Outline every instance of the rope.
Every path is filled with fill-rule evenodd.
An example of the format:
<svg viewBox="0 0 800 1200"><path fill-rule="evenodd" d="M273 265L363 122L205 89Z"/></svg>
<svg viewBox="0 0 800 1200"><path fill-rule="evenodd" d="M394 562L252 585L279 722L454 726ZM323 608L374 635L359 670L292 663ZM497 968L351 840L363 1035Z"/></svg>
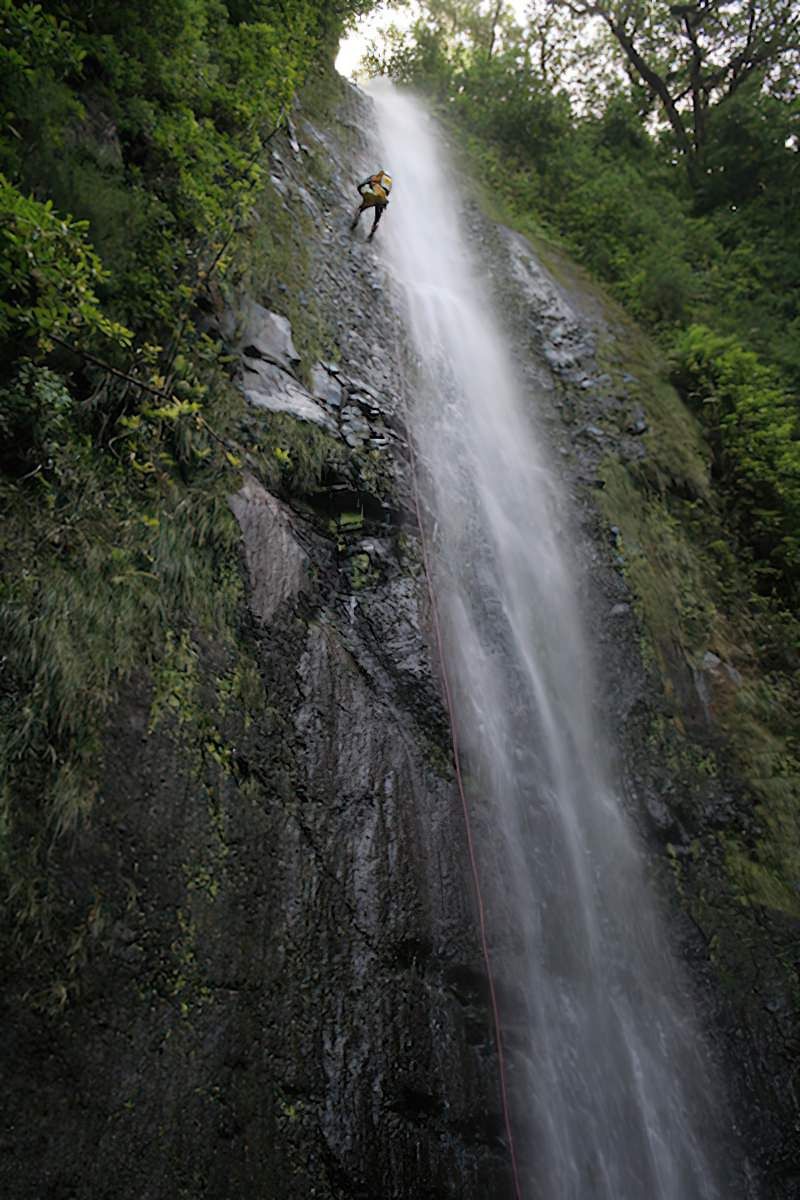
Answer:
<svg viewBox="0 0 800 1200"><path fill-rule="evenodd" d="M410 429L408 406L403 390L403 404L405 409L414 505L421 543L423 566L430 602L437 651L449 724L456 781L463 811L470 867L477 903L481 949L487 975L497 1051L502 1109L512 1169L515 1200L523 1200L523 1196L511 1120L500 1015L488 941L486 916L474 839L461 766L453 697L446 665L443 639L423 522L414 438Z"/></svg>

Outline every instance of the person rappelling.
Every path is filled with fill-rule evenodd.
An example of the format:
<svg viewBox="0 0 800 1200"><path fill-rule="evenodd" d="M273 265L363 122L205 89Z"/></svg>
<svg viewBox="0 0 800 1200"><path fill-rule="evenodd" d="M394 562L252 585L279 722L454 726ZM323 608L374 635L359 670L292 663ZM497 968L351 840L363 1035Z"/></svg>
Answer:
<svg viewBox="0 0 800 1200"><path fill-rule="evenodd" d="M376 231L378 224L389 201L389 195L392 185L392 178L382 169L357 185L357 190L361 198L361 203L355 214L350 229L355 229L363 212L370 208L374 208L374 218L373 225L367 240L371 241Z"/></svg>

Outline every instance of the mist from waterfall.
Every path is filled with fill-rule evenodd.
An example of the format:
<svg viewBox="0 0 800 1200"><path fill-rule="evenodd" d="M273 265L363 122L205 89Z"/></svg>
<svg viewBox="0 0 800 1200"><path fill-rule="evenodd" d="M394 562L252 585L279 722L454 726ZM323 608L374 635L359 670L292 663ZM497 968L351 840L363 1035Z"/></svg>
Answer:
<svg viewBox="0 0 800 1200"><path fill-rule="evenodd" d="M474 798L498 848L490 862L497 961L522 995L523 1022L516 1011L511 1063L515 1127L523 1161L525 1200L728 1200L715 1128L723 1099L711 1077L686 994L645 876L644 858L612 784L603 747L606 734L596 718L598 702L569 556L569 512L536 431L536 396L524 393L510 365L512 358L458 219L456 178L433 122L417 101L381 80L370 89L376 104L383 167L395 178L392 202L377 237L404 298L418 369L405 384L430 521L431 556L450 673L456 692L459 736Z"/></svg>

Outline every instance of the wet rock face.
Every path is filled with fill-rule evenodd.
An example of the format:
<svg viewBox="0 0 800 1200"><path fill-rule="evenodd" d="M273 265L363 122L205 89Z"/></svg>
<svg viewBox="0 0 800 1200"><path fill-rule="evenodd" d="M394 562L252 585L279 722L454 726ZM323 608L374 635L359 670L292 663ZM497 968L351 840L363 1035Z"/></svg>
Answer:
<svg viewBox="0 0 800 1200"><path fill-rule="evenodd" d="M243 354L251 359L264 360L289 371L300 363L300 358L293 343L290 323L284 316L270 311L253 301L248 304L238 315L240 324L239 344ZM229 332L224 326L231 324L230 333L234 331L236 324L233 314L228 314L228 320L223 323L223 332Z"/></svg>
<svg viewBox="0 0 800 1200"><path fill-rule="evenodd" d="M722 844L713 836L733 827L754 839L753 799L729 771L703 771L704 755L717 749L725 762L715 718L743 681L733 665L709 650L692 666L677 647L669 666L669 702L661 678L642 662L640 643L643 631L625 573L627 564L619 528L608 524L598 502L604 483L603 460L636 466L648 462L650 421L639 401L643 384L632 372L618 368L613 378L601 368L601 360L624 361L625 334L619 313L586 286L567 260L557 262L557 274L547 270L534 248L516 232L493 225L472 205L467 215L472 235L490 267L516 353L519 375L527 386L539 431L547 438L573 513L564 529L598 678L599 728L606 728L620 790L648 858L654 887L660 891L675 952L689 968L696 1010L726 1090L719 1095L736 1142L736 1194L751 1200L796 1200L800 1195L800 1177L793 1165L800 1155L798 1108L791 1080L796 1064L797 1018L788 997L787 949L797 941L790 919L777 912L751 914L739 927L750 959L737 978L720 968L716 947L695 914L705 906L730 904ZM666 758L652 732L672 712L685 729L690 766ZM707 861L696 858L700 837L718 849ZM696 499L690 488L674 478L668 482L683 499ZM695 907L689 904L687 875L675 886L684 864L691 875Z"/></svg>
<svg viewBox="0 0 800 1200"><path fill-rule="evenodd" d="M54 853L54 868L72 881L75 910L94 913L65 1004L34 1005L23 965L9 984L0 1155L0 1193L16 1200L308 1200L505 1200L511 1196L494 1052L458 798L454 789L406 461L398 327L379 245L348 229L356 182L375 168L374 154L359 131L370 127L369 106L352 92L325 129L300 118L272 147L272 185L289 211L314 218L311 287L338 348L337 358L299 370L295 334L273 298L243 296L222 318L253 436L279 412L325 432L352 456L353 475L336 480L331 505L364 507L365 527L341 542L308 512L272 494L251 474L229 502L240 531L247 600L237 646L199 640L190 698L154 721L154 681L141 673L126 682L108 730L103 784L89 827ZM648 760L645 728L655 698L639 657L637 619L624 578L618 537L597 514L598 465L610 448L631 462L646 454L647 424L632 377L613 384L597 362L597 344L610 333L599 305L551 278L525 240L472 213L472 230L500 284L516 279L510 316L519 362L575 506L568 536L602 682L607 723L623 745L619 769L633 814L653 847L653 871L663 875L663 843L690 844L691 827L661 765ZM707 947L678 915L674 937L693 968L703 1009L722 1057L738 1046L754 1079L759 1041L736 1029L709 972ZM687 684L702 714L734 680L725 663L708 661ZM225 681L250 669L259 683L250 702L226 700ZM508 980L499 984L513 1075L516 999ZM790 1159L760 1112L751 1123L772 1162ZM769 1021L784 1038L789 1005L777 981L769 993ZM392 495L371 496L365 479L374 453L386 467ZM731 797L709 786L705 814L712 822L730 819ZM733 1103L745 1114L748 1100L734 1074ZM498 940L514 941L511 915ZM780 1180L773 1196L797 1195Z"/></svg>
<svg viewBox="0 0 800 1200"><path fill-rule="evenodd" d="M245 396L252 407L273 412L285 412L296 418L316 424L332 432L335 428L335 424L324 408L313 399L299 382L273 364L259 361L252 365L244 365Z"/></svg>
<svg viewBox="0 0 800 1200"><path fill-rule="evenodd" d="M250 609L259 622L266 623L285 602L296 601L307 585L310 560L293 536L290 516L282 504L251 477L246 477L241 491L231 498L230 505L242 531L244 555L250 587Z"/></svg>
<svg viewBox="0 0 800 1200"><path fill-rule="evenodd" d="M274 185L287 204L312 211L319 227L312 282L342 353L300 377L292 329L282 314L247 297L223 318L223 332L236 355L247 421L257 434L276 411L321 428L354 458L354 480L380 455L394 495L371 499L364 491L351 493L364 506L365 526L343 540L326 532L326 523L272 495L252 473L229 500L240 529L247 607L236 644L193 637L181 658L157 681L141 673L125 682L106 734L105 773L90 824L54 852L53 869L70 880L76 912L95 912L66 1002L32 1006L23 963L18 979L9 981L14 1031L5 1053L0 1192L16 1200L501 1200L511 1194L494 1055L449 739L430 649L429 608L411 516L400 397L395 319L387 303L375 307L373 286L382 272L376 248L348 230L353 183L372 169L370 148L352 130L369 126L368 107L353 94L327 131L299 119L291 135L275 139ZM315 154L332 165L333 175L313 170ZM352 503L349 490L358 485L346 479L342 506Z"/></svg>

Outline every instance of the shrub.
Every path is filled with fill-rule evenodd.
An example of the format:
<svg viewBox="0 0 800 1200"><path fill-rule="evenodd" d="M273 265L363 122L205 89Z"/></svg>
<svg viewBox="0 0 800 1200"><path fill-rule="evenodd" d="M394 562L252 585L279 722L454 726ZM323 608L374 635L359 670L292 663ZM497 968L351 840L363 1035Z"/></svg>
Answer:
<svg viewBox="0 0 800 1200"><path fill-rule="evenodd" d="M39 350L50 349L53 338L83 338L98 334L122 342L129 341L130 334L121 324L111 321L102 311L94 288L106 277L99 259L86 240L86 223L58 215L50 200L42 203L24 195L0 174L0 340L23 337Z"/></svg>
<svg viewBox="0 0 800 1200"><path fill-rule="evenodd" d="M713 450L716 474L735 500L733 510L738 524L759 558L767 560L761 572L777 578L790 592L796 589L800 572L800 425L795 407L780 384L777 374L732 336L722 337L703 325L691 325L677 340L673 362L674 379L692 404L702 408Z"/></svg>

